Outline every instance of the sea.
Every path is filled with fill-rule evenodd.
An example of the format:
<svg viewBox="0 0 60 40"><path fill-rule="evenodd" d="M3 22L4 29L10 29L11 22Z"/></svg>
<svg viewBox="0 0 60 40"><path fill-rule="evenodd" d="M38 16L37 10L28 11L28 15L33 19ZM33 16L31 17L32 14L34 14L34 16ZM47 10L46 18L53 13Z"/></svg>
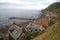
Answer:
<svg viewBox="0 0 60 40"><path fill-rule="evenodd" d="M4 25L8 25L13 23L14 20L18 25L20 23L27 22L27 20L25 20L13 19L10 20L9 17L17 17L30 18L37 18L40 13L39 10L35 10L27 9L0 9L0 26Z"/></svg>

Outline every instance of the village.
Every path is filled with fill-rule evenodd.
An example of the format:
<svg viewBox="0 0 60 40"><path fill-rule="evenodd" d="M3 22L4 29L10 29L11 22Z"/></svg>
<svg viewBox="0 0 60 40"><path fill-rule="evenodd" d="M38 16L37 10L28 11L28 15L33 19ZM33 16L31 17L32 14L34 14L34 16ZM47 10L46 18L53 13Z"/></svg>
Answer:
<svg viewBox="0 0 60 40"><path fill-rule="evenodd" d="M28 40L29 40L37 36L38 35L43 33L45 29L47 29L49 26L49 24L51 20L52 19L56 17L57 17L57 15L50 12L49 14L46 13L45 15L44 13L36 20L28 19L33 21L26 22L18 25L18 23L17 25L15 21L13 21L13 22L8 29L7 36L8 34L7 38L4 38L4 40L25 40L23 39ZM44 15L43 17L41 16ZM26 36L28 37L23 37ZM30 37L30 38L29 39L29 37ZM2 38L2 40L3 40L3 39Z"/></svg>
<svg viewBox="0 0 60 40"><path fill-rule="evenodd" d="M4 35L7 37L3 38L5 37L1 38L0 39L3 40L30 40L34 38L40 34L44 33L44 30L48 28L51 23L52 20L52 22L56 20L55 19L57 16L58 15L52 12L47 11L47 13L42 13L40 17L39 15L38 18L34 19L35 18L30 19L32 18L25 18L13 17L9 18L11 21L11 19L24 20L29 20L29 21L19 24L18 25L15 21L11 22L13 23L7 26L8 25L3 25L7 28L5 28L6 32L5 30L6 34Z"/></svg>

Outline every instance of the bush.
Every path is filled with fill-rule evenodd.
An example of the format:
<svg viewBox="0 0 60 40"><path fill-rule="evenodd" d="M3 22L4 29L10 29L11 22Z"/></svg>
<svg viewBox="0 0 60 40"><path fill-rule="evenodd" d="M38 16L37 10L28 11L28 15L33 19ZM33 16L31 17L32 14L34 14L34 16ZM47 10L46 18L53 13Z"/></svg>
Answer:
<svg viewBox="0 0 60 40"><path fill-rule="evenodd" d="M0 40L3 40L3 38L0 38Z"/></svg>
<svg viewBox="0 0 60 40"><path fill-rule="evenodd" d="M50 21L48 26L50 26L54 24L55 22L54 21Z"/></svg>
<svg viewBox="0 0 60 40"><path fill-rule="evenodd" d="M22 40L31 40L32 38L30 37L36 37L37 36L39 32L37 31L33 31L35 32L30 32L25 34L21 39Z"/></svg>
<svg viewBox="0 0 60 40"><path fill-rule="evenodd" d="M39 31L33 31L35 32L31 32L31 34L34 38L35 37L39 34Z"/></svg>
<svg viewBox="0 0 60 40"><path fill-rule="evenodd" d="M22 38L21 40L31 40L31 35L29 34L25 34Z"/></svg>

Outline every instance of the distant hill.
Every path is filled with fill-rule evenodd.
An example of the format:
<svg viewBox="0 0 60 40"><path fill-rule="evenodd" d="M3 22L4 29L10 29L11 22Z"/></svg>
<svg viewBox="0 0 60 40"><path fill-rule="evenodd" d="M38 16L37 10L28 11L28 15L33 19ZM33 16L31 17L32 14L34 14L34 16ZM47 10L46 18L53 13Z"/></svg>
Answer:
<svg viewBox="0 0 60 40"><path fill-rule="evenodd" d="M50 5L50 6L45 9L48 11L52 11L58 9L60 9L60 2L57 2Z"/></svg>
<svg viewBox="0 0 60 40"><path fill-rule="evenodd" d="M50 11L54 12L52 11L57 12L59 12L60 10L60 2L57 2L52 4L46 8L41 11L43 12Z"/></svg>
<svg viewBox="0 0 60 40"><path fill-rule="evenodd" d="M53 13L58 15L58 17L55 17L59 19L57 20L56 20L55 24L52 25L45 30L45 32L34 39L32 40L60 40L60 2L57 2L50 5L50 6L43 10L41 11L44 13L50 14L46 12L48 11L50 12L54 12Z"/></svg>
<svg viewBox="0 0 60 40"><path fill-rule="evenodd" d="M45 14L50 14L48 13L52 12L52 14L56 14L57 15L56 19L57 17L59 20L60 16L60 2L56 2L52 4L46 8L40 11ZM47 11L48 11L48 12L47 13Z"/></svg>

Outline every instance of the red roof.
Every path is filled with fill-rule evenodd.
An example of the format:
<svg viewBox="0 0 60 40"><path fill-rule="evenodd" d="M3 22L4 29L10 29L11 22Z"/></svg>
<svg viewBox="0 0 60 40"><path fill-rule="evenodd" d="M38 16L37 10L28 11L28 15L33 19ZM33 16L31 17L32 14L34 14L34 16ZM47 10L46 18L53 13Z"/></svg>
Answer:
<svg viewBox="0 0 60 40"><path fill-rule="evenodd" d="M34 24L41 25L41 23L37 21L34 21Z"/></svg>
<svg viewBox="0 0 60 40"><path fill-rule="evenodd" d="M47 26L48 26L48 19L44 18L45 19L41 19L41 21L34 21L34 24L38 25Z"/></svg>

